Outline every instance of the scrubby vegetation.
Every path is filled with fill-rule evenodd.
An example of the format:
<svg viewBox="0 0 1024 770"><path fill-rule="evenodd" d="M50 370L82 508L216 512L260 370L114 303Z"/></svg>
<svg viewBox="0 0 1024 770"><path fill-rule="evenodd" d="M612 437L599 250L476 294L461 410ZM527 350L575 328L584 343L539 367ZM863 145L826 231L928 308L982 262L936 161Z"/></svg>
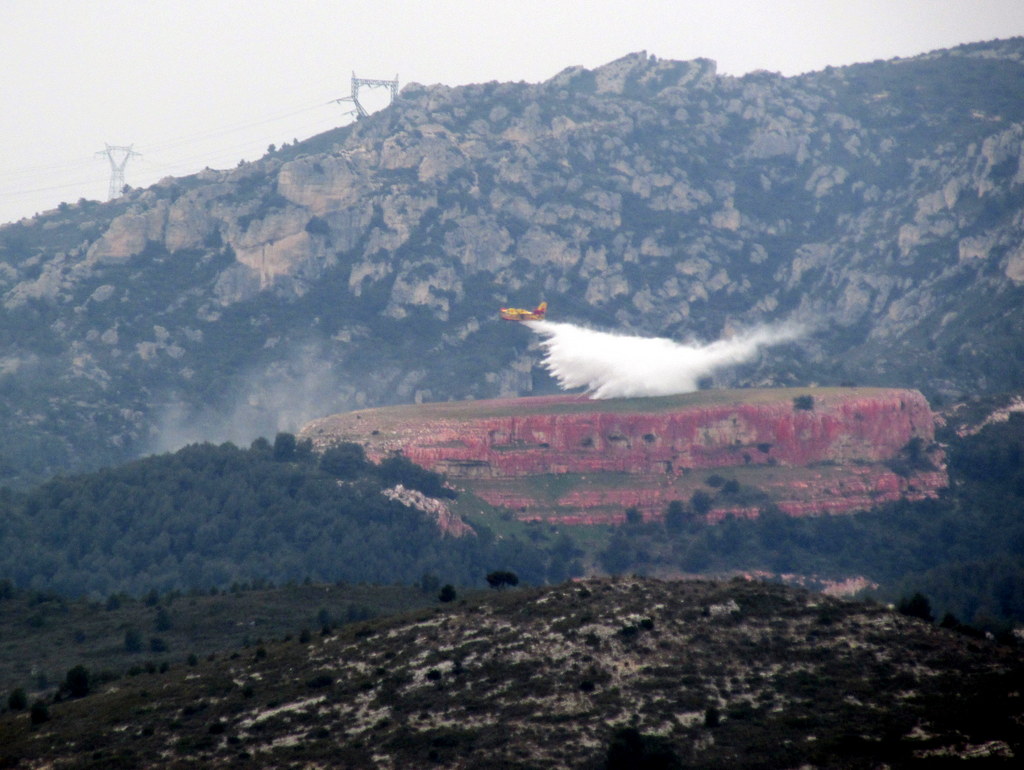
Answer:
<svg viewBox="0 0 1024 770"><path fill-rule="evenodd" d="M667 582L630 578L593 580L553 587L480 592L465 600L298 638L270 639L232 653L124 678L112 686L97 683L83 698L38 698L40 723L22 711L0 715L0 754L10 765L77 767L160 767L240 765L247 767L431 767L572 768L901 767L931 759L947 763L985 756L985 765L1010 765L1024 748L1024 713L1019 694L1024 683L1024 666L1016 651L939 628L876 605L843 602L798 590L752 582Z"/></svg>
<svg viewBox="0 0 1024 770"><path fill-rule="evenodd" d="M211 656L236 654L277 638L298 638L308 643L314 634L332 633L348 625L440 603L433 575L426 574L416 585L376 586L344 583L287 585L272 589L264 583L238 584L227 590L151 593L140 599L115 593L102 602L68 598L52 593L10 588L10 583L0 583L0 619L0 701L13 710L27 710L31 694L53 693L78 665L87 669L87 681L99 686L115 679L195 665Z"/></svg>

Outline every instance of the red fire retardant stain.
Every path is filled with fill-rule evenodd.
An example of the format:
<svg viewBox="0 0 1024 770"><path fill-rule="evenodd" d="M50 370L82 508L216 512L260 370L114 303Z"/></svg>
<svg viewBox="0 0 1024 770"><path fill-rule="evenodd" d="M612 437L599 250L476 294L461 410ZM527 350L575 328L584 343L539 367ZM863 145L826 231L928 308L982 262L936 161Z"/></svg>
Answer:
<svg viewBox="0 0 1024 770"><path fill-rule="evenodd" d="M373 433L376 409L312 422L302 433L323 447L335 440L359 441L374 460L399 450L417 464L442 472L491 503L516 510L522 518L554 519L567 524L599 524L621 521L626 507L636 507L648 518L659 518L671 500L687 500L701 486L704 478L716 469L765 466L780 470L777 481L767 480L762 488L784 512L797 516L862 510L886 501L932 497L949 484L940 452L929 454L936 468L898 475L886 466L914 439L927 448L934 442L934 418L924 396L909 389L830 389L816 398L812 409L797 409L788 390L776 398L764 398L765 391L746 401L738 390L736 402L673 407L652 398L650 411L643 410L644 399L633 400L630 410L601 407L605 402L591 402L581 411L579 396L555 396L473 402L481 417L446 415L445 405L434 405L390 430ZM530 495L518 481L529 477L576 473L581 481L555 499ZM727 515L757 516L759 507L719 503L706 517L713 522Z"/></svg>

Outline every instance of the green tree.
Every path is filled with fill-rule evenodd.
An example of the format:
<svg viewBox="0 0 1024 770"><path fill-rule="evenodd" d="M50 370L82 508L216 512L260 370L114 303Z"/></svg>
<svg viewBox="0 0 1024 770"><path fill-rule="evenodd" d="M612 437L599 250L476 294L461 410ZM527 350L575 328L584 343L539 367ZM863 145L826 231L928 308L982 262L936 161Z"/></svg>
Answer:
<svg viewBox="0 0 1024 770"><path fill-rule="evenodd" d="M457 597L455 588L450 584L445 584L441 589L438 596L439 602L446 603L454 601Z"/></svg>
<svg viewBox="0 0 1024 770"><path fill-rule="evenodd" d="M445 479L443 475L429 470L414 463L403 455L395 455L382 461L376 470L384 486L393 486L399 483L408 488L417 490L430 497L441 498L455 498L454 492L445 486Z"/></svg>
<svg viewBox="0 0 1024 770"><path fill-rule="evenodd" d="M708 493L702 490L697 490L692 494L690 503L692 508L698 515L703 516L710 512L712 505L712 499Z"/></svg>
<svg viewBox="0 0 1024 770"><path fill-rule="evenodd" d="M693 517L687 510L683 502L678 500L671 500L666 509L664 523L666 530L671 533L677 534L685 531L691 522Z"/></svg>
<svg viewBox="0 0 1024 770"><path fill-rule="evenodd" d="M515 586L519 584L519 579L515 572L498 570L499 571L493 571L487 574L486 579L491 588L498 589L502 589L508 586Z"/></svg>
<svg viewBox="0 0 1024 770"><path fill-rule="evenodd" d="M367 470L368 464L363 447L354 443L341 443L326 449L320 458L319 465L321 470L340 479L353 479Z"/></svg>
<svg viewBox="0 0 1024 770"><path fill-rule="evenodd" d="M44 702L40 700L36 700L32 705L30 712L30 720L32 725L38 725L50 720L50 716L48 708Z"/></svg>
<svg viewBox="0 0 1024 770"><path fill-rule="evenodd" d="M17 688L11 692L8 698L8 708L13 711L22 711L28 707L28 698L26 692L23 688Z"/></svg>
<svg viewBox="0 0 1024 770"><path fill-rule="evenodd" d="M86 667L80 664L70 669L67 673L64 685L71 696L77 698L83 697L89 693L90 689L90 676Z"/></svg>
<svg viewBox="0 0 1024 770"><path fill-rule="evenodd" d="M660 736L643 734L633 727L619 728L613 735L607 752L605 766L606 770L670 770L683 767L668 740Z"/></svg>
<svg viewBox="0 0 1024 770"><path fill-rule="evenodd" d="M802 395L794 397L793 404L795 410L802 410L809 411L814 409L814 396L807 394L809 395Z"/></svg>
<svg viewBox="0 0 1024 770"><path fill-rule="evenodd" d="M922 593L918 592L907 598L901 599L897 607L899 612L907 616L919 618L928 622L932 622L934 618L929 600Z"/></svg>
<svg viewBox="0 0 1024 770"><path fill-rule="evenodd" d="M288 462L295 459L297 443L294 434L285 432L281 432L276 435L273 447L273 460L280 462Z"/></svg>

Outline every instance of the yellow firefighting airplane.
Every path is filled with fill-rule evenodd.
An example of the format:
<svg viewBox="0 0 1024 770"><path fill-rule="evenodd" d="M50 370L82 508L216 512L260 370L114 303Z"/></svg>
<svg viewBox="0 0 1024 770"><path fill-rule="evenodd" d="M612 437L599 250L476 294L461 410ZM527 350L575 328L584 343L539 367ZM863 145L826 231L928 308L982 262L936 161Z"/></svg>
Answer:
<svg viewBox="0 0 1024 770"><path fill-rule="evenodd" d="M539 304L533 311L517 308L500 308L500 316L502 320L513 321L532 321L543 320L545 316L548 302L544 301Z"/></svg>

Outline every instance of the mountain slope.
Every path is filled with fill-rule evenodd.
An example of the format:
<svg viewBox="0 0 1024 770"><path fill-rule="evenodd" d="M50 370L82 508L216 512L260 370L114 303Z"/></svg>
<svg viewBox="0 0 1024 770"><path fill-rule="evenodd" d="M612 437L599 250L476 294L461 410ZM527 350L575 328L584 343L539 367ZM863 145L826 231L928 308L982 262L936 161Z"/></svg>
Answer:
<svg viewBox="0 0 1024 770"><path fill-rule="evenodd" d="M786 78L762 71L739 78L718 76L711 61L673 62L635 53L592 71L571 67L542 84L484 84L454 88L409 84L391 107L353 125L289 146L235 169L166 180L107 204L81 202L1 228L0 415L8 440L0 470L13 480L44 476L58 468L91 465L201 437L244 439L347 408L408 401L523 394L553 389L525 332L492 322L498 305L547 299L556 317L646 334L708 339L765 321L796 318L813 329L805 338L719 378L720 384L856 384L917 387L933 398L1024 387L1024 164L1024 39L1013 39Z"/></svg>

